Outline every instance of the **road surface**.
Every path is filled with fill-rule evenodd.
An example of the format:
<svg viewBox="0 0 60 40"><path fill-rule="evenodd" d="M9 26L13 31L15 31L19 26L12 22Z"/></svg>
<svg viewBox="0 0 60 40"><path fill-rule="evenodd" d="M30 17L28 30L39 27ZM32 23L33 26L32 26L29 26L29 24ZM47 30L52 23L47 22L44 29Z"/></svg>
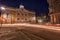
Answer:
<svg viewBox="0 0 60 40"><path fill-rule="evenodd" d="M30 32L24 29L19 29L19 30L15 28L1 28L0 33L0 40L46 40L44 38L37 36Z"/></svg>
<svg viewBox="0 0 60 40"><path fill-rule="evenodd" d="M0 40L60 40L60 29L58 28L49 27L47 26L43 27L43 25L39 26L41 27L35 26L36 27L31 26L25 27L27 26L20 26L12 27L14 26L8 27L1 27L0 30ZM17 27L19 28L16 28Z"/></svg>

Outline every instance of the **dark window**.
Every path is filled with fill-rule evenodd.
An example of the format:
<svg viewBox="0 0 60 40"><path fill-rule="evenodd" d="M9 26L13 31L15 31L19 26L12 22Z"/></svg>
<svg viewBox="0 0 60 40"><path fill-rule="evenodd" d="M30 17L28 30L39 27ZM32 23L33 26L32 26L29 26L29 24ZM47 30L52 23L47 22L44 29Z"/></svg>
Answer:
<svg viewBox="0 0 60 40"><path fill-rule="evenodd" d="M25 20L27 20L26 18Z"/></svg>
<svg viewBox="0 0 60 40"><path fill-rule="evenodd" d="M20 15L20 13L16 14L19 15Z"/></svg>
<svg viewBox="0 0 60 40"><path fill-rule="evenodd" d="M27 14L24 15L27 16Z"/></svg>
<svg viewBox="0 0 60 40"><path fill-rule="evenodd" d="M23 12L21 15L23 16Z"/></svg>
<svg viewBox="0 0 60 40"><path fill-rule="evenodd" d="M5 14L10 15L8 13Z"/></svg>
<svg viewBox="0 0 60 40"><path fill-rule="evenodd" d="M19 20L19 18L16 19Z"/></svg>

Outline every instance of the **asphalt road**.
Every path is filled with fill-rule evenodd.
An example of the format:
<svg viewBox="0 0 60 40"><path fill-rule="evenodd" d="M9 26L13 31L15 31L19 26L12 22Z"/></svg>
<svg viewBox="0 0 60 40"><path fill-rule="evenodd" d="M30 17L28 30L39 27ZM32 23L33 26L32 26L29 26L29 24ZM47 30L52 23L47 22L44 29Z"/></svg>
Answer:
<svg viewBox="0 0 60 40"><path fill-rule="evenodd" d="M11 28L0 28L0 40L60 40L60 31L53 30L41 28L28 27L23 27L23 26L19 29L12 27L14 28L9 27Z"/></svg>

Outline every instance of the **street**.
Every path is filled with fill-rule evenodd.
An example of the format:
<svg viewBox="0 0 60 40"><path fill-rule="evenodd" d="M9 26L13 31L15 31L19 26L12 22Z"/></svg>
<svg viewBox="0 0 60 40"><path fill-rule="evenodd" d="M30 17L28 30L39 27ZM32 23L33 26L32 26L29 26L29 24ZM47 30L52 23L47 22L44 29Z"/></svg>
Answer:
<svg viewBox="0 0 60 40"><path fill-rule="evenodd" d="M23 25L25 26L21 25L23 26L18 26L14 27L12 26L8 27L10 26L6 27L7 26L3 27L0 27L0 40L60 40L60 30L54 30L54 29L50 27L51 28L47 28L48 26L43 27L43 25L40 26L40 29L39 27L27 26ZM35 24L35 26L36 26L36 25ZM56 28L55 27L55 29L56 29ZM58 28L57 27L57 29L58 29Z"/></svg>
<svg viewBox="0 0 60 40"><path fill-rule="evenodd" d="M0 0L0 40L60 40L60 0Z"/></svg>

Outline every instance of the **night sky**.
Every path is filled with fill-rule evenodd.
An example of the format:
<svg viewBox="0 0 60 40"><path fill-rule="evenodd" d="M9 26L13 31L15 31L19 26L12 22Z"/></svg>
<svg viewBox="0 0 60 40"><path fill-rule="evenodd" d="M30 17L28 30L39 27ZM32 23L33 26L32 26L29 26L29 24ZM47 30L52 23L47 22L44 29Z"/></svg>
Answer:
<svg viewBox="0 0 60 40"><path fill-rule="evenodd" d="M38 16L42 14L46 14L50 11L48 11L49 4L48 6L47 0L0 0L0 4L3 5L5 5L11 7L17 7L18 8L21 3L25 6L25 9L34 11L38 14L35 15L39 15Z"/></svg>

